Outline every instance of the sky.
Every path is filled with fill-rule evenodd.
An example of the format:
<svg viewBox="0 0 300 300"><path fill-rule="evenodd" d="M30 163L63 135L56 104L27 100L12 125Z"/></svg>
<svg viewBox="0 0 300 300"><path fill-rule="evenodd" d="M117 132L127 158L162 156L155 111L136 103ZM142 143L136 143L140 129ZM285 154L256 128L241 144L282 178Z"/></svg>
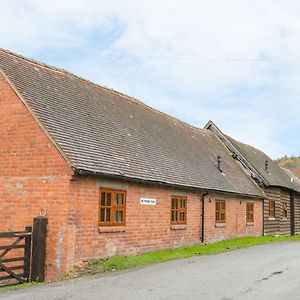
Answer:
<svg viewBox="0 0 300 300"><path fill-rule="evenodd" d="M0 47L65 69L104 86L115 89L134 97L157 109L198 127L203 127L209 120L213 120L219 128L236 139L259 148L274 159L286 155L300 155L300 1L281 0L195 0L109 0L20 0L16 1L0 0Z"/></svg>

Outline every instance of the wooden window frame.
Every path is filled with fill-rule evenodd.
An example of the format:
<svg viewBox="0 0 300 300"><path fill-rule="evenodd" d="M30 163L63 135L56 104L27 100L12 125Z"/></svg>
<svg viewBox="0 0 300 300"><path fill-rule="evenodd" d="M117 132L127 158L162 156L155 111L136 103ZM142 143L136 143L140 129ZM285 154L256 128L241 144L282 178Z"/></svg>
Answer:
<svg viewBox="0 0 300 300"><path fill-rule="evenodd" d="M187 197L185 196L171 196L171 207L170 220L170 224L173 225L183 225L187 224ZM185 206L184 208L180 207L180 204L181 200L184 200ZM177 202L177 207L174 208L172 205L173 204L173 200L176 200ZM181 221L180 218L180 214L183 213L184 217L184 221ZM176 215L177 221L174 221L173 218L173 213L177 214Z"/></svg>
<svg viewBox="0 0 300 300"><path fill-rule="evenodd" d="M246 202L246 222L249 223L253 223L254 221L254 203L252 202Z"/></svg>
<svg viewBox="0 0 300 300"><path fill-rule="evenodd" d="M216 200L215 203L215 222L219 224L225 224L226 222L226 201L224 200ZM222 208L222 206L224 203L224 208ZM222 215L224 215L224 218L222 218ZM219 205L219 209L218 207Z"/></svg>
<svg viewBox="0 0 300 300"><path fill-rule="evenodd" d="M276 216L276 202L273 200L269 200L269 218L274 219Z"/></svg>
<svg viewBox="0 0 300 300"><path fill-rule="evenodd" d="M98 221L98 225L101 226L123 226L125 225L126 215L126 191L111 189L104 188L106 189L104 189L100 188L99 193L99 202ZM111 201L110 206L106 205L101 205L101 199L103 191L105 193L111 193ZM110 221L101 221L101 209L110 209ZM121 222L115 222L114 219L114 212L116 211L122 211L123 213L123 221ZM123 196L123 205L115 205L114 201L115 195L116 194L122 194Z"/></svg>
<svg viewBox="0 0 300 300"><path fill-rule="evenodd" d="M286 202L282 202L282 217L283 219L287 219L288 217L288 204Z"/></svg>

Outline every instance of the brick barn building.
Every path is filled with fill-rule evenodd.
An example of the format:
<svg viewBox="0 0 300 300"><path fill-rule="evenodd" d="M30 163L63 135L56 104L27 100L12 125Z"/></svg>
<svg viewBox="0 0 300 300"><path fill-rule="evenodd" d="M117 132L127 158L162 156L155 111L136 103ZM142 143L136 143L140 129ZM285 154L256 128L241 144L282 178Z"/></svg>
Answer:
<svg viewBox="0 0 300 300"><path fill-rule="evenodd" d="M48 224L46 263L48 280L67 271L69 267L82 259L134 253L226 239L232 237L262 235L263 228L262 219L264 193L232 157L229 151L212 131L196 128L150 107L137 100L112 90L97 85L65 71L36 62L4 50L0 50L0 162L0 231L24 229L40 211L47 212Z"/></svg>
<svg viewBox="0 0 300 300"><path fill-rule="evenodd" d="M263 152L249 145L241 143L226 135L211 121L205 127L213 132L232 154L236 160L262 189L267 197L264 202L264 235L291 235L300 234L300 180L288 170L282 168Z"/></svg>

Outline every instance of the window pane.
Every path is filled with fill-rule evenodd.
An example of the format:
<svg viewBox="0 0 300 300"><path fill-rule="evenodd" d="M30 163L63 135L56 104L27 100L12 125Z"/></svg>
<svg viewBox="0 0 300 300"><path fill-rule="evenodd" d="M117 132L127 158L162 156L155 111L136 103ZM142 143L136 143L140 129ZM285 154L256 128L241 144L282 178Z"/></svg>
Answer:
<svg viewBox="0 0 300 300"><path fill-rule="evenodd" d="M115 210L114 212L114 216L113 221L117 223L122 222L123 222L124 214L124 212L120 210Z"/></svg>
<svg viewBox="0 0 300 300"><path fill-rule="evenodd" d="M105 208L101 208L100 215L100 221L103 222L105 221Z"/></svg>
<svg viewBox="0 0 300 300"><path fill-rule="evenodd" d="M106 222L110 222L110 216L111 210L112 209L108 208L106 210Z"/></svg>
<svg viewBox="0 0 300 300"><path fill-rule="evenodd" d="M225 214L223 213L219 214L221 215L221 220L224 221L225 219Z"/></svg>
<svg viewBox="0 0 300 300"><path fill-rule="evenodd" d="M185 204L186 200L184 199L180 199L180 208L185 208L186 206L186 202Z"/></svg>
<svg viewBox="0 0 300 300"><path fill-rule="evenodd" d="M106 193L105 192L101 192L101 206L105 206L105 199Z"/></svg>
<svg viewBox="0 0 300 300"><path fill-rule="evenodd" d="M118 205L119 201L118 203L118 195L116 192L114 195L114 205Z"/></svg>
<svg viewBox="0 0 300 300"><path fill-rule="evenodd" d="M174 208L177 209L178 207L178 199L174 199Z"/></svg>
<svg viewBox="0 0 300 300"><path fill-rule="evenodd" d="M180 221L183 222L185 221L185 213L184 212L180 212Z"/></svg>
<svg viewBox="0 0 300 300"><path fill-rule="evenodd" d="M123 211L119 211L119 221L122 222L123 222Z"/></svg>
<svg viewBox="0 0 300 300"><path fill-rule="evenodd" d="M174 209L175 207L175 199L172 199L171 202L171 208Z"/></svg>
<svg viewBox="0 0 300 300"><path fill-rule="evenodd" d="M220 210L220 202L216 202L216 210Z"/></svg>
<svg viewBox="0 0 300 300"><path fill-rule="evenodd" d="M114 211L114 216L113 220L114 222L118 222L119 220L118 215L119 217L119 215L118 211Z"/></svg>
<svg viewBox="0 0 300 300"><path fill-rule="evenodd" d="M225 202L221 202L221 209L225 210Z"/></svg>
<svg viewBox="0 0 300 300"><path fill-rule="evenodd" d="M173 222L176 222L177 220L177 212L178 211L174 210L172 212L172 218L171 218Z"/></svg>
<svg viewBox="0 0 300 300"><path fill-rule="evenodd" d="M107 199L106 204L107 206L111 206L111 193L107 193Z"/></svg>
<svg viewBox="0 0 300 300"><path fill-rule="evenodd" d="M124 194L119 194L119 205L124 205Z"/></svg>

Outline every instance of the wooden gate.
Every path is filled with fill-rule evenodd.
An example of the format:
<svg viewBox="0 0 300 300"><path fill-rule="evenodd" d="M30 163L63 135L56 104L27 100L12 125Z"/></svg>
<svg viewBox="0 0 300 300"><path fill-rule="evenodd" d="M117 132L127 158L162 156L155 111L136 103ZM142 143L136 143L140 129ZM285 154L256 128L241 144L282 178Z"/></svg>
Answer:
<svg viewBox="0 0 300 300"><path fill-rule="evenodd" d="M33 219L33 228L29 226L25 228L25 231L5 232L0 232L0 286L16 284L32 281L44 281L45 275L45 261L46 239L46 231L47 219L40 216Z"/></svg>
<svg viewBox="0 0 300 300"><path fill-rule="evenodd" d="M15 282L20 283L28 282L30 278L31 247L32 233L32 227L26 227L25 231L15 232L4 232L0 233L0 238L5 241L5 245L0 244L0 281L7 281L11 283Z"/></svg>

